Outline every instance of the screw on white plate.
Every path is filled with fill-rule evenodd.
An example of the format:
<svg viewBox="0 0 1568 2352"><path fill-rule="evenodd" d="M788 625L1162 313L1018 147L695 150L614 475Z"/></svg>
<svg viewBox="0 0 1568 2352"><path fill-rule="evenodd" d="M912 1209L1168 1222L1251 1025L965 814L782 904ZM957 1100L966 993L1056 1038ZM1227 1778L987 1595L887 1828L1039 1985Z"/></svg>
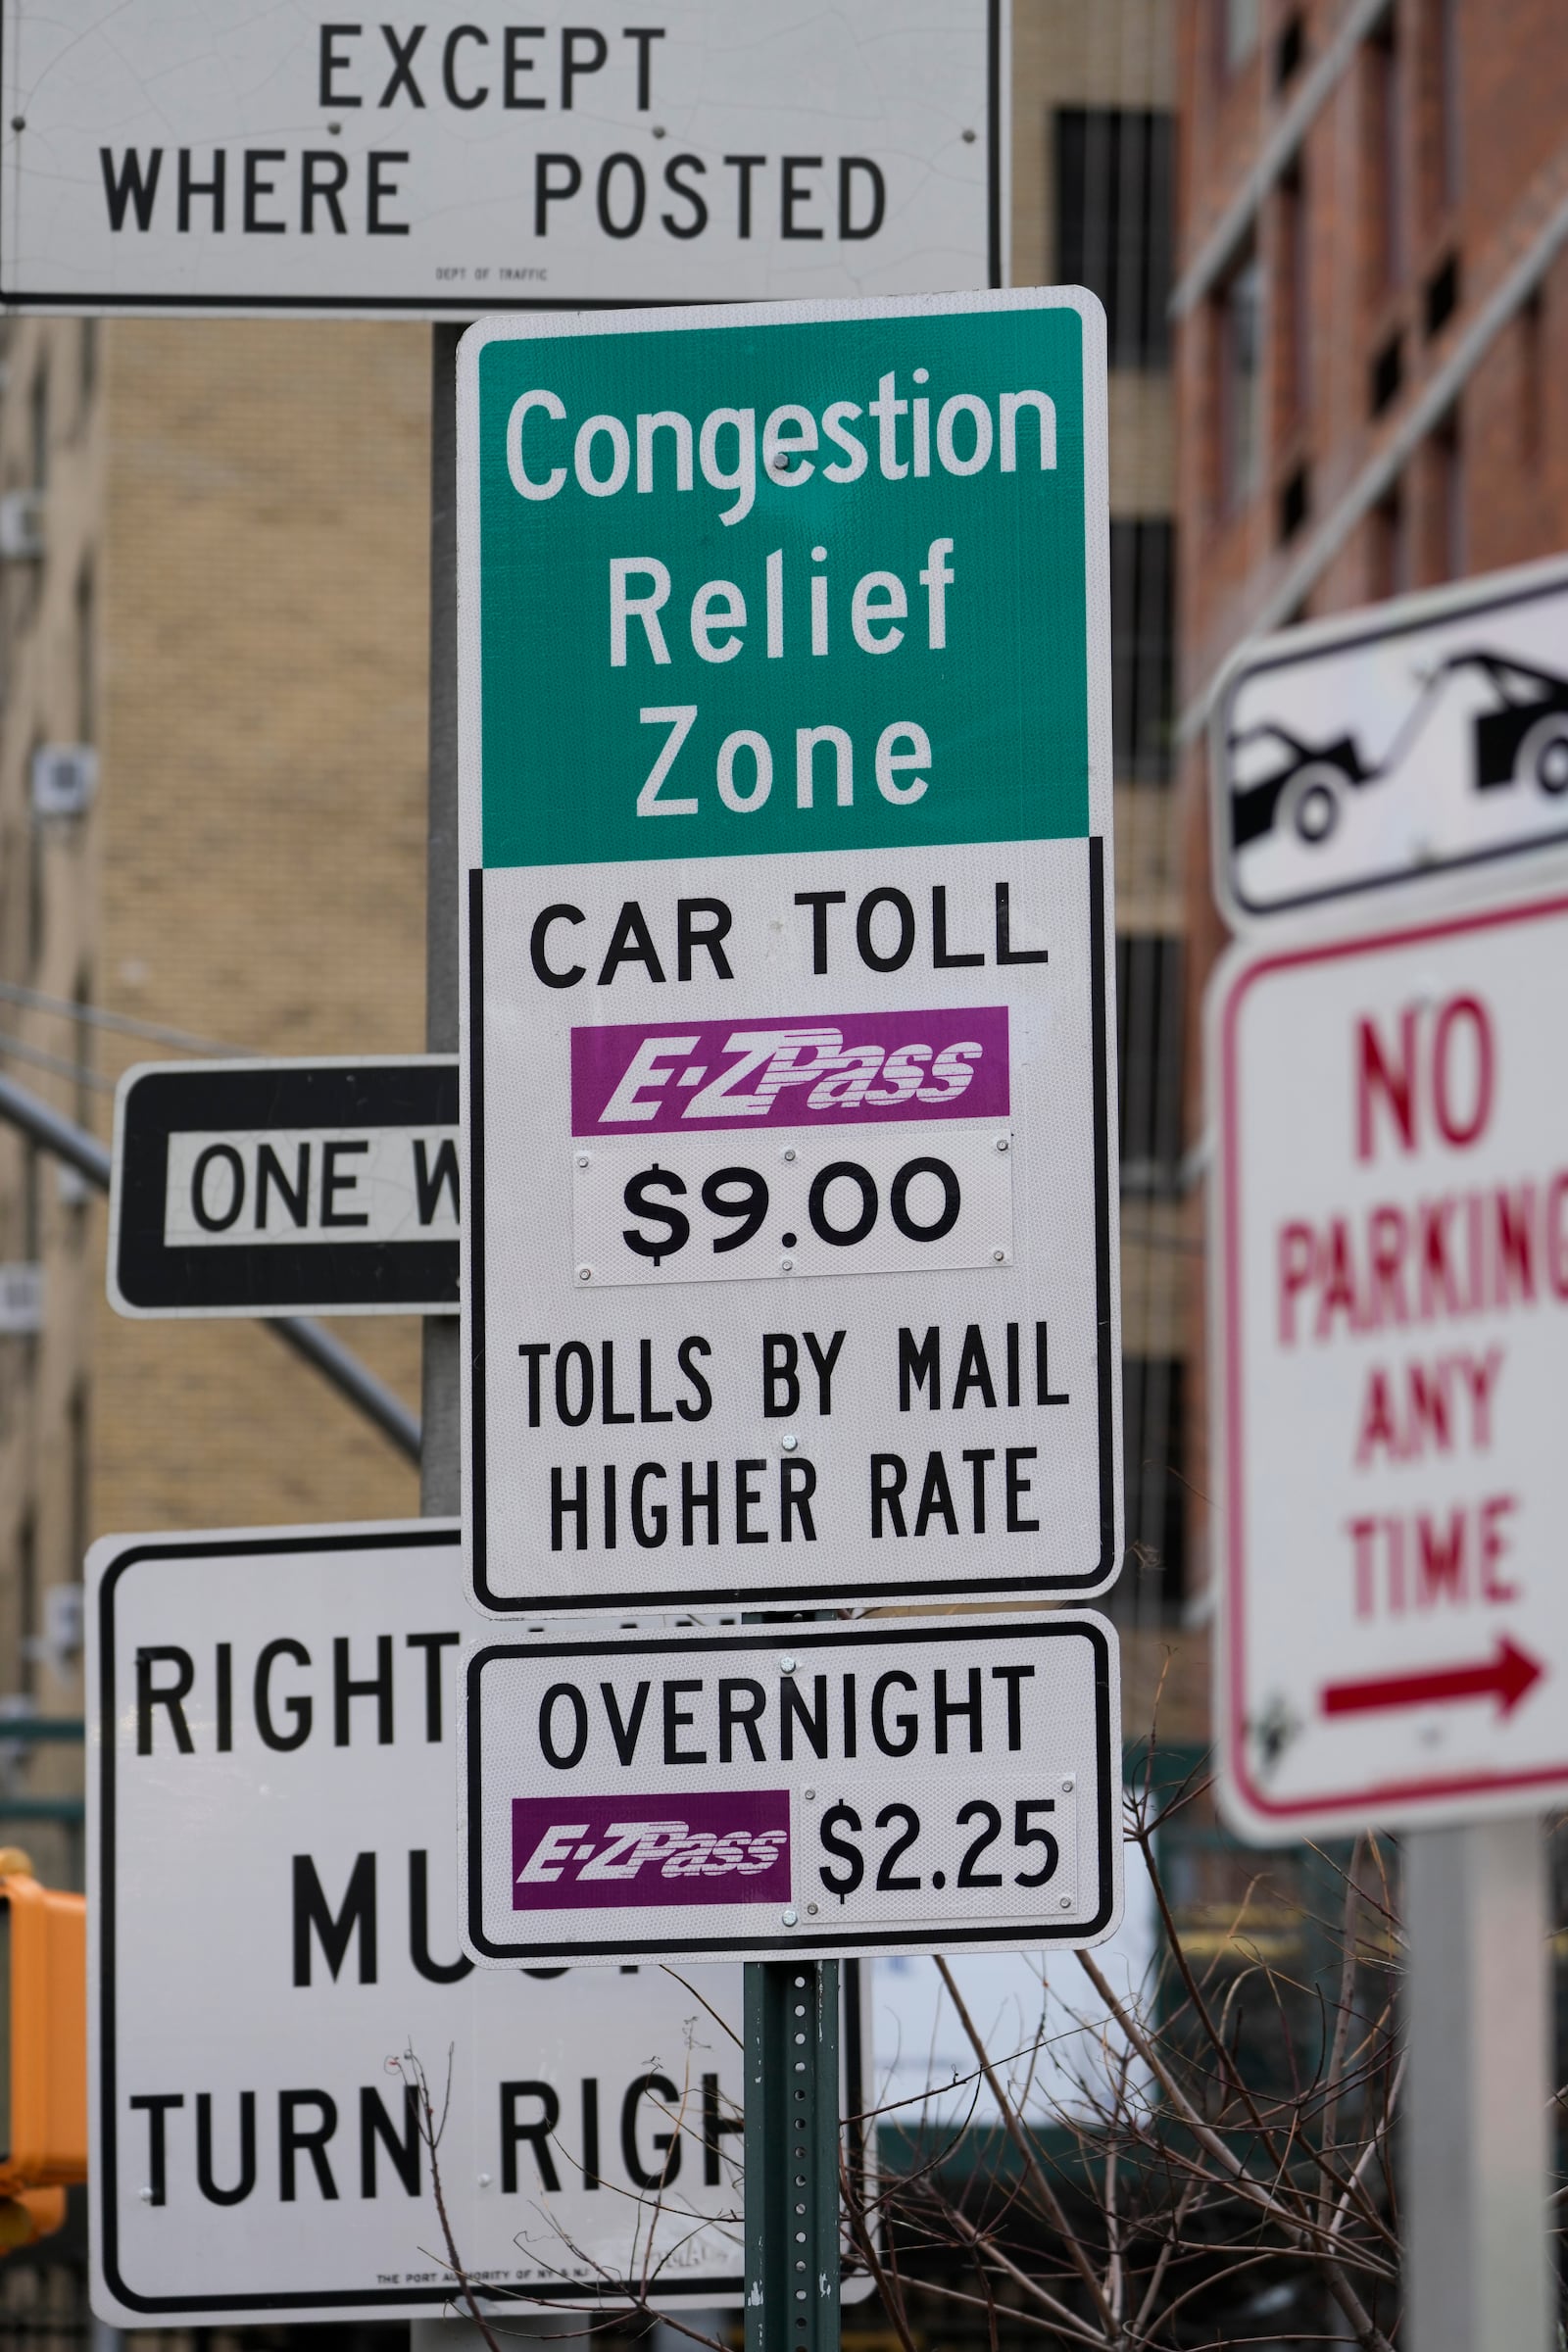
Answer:
<svg viewBox="0 0 1568 2352"><path fill-rule="evenodd" d="M482 2189L492 2184L492 2176L486 2172L477 2176L478 2186Z"/></svg>
<svg viewBox="0 0 1568 2352"><path fill-rule="evenodd" d="M787 1146L781 1149L780 1157L786 1163L794 1163L797 1158L797 1149L792 1146Z"/></svg>
<svg viewBox="0 0 1568 2352"><path fill-rule="evenodd" d="M995 1140L995 1151L999 1153L1006 1153L1010 1147L1010 1138L1002 1135Z"/></svg>
<svg viewBox="0 0 1568 2352"><path fill-rule="evenodd" d="M787 1674L796 1672L797 1662L796 1656L792 1655L782 1655L779 1660L780 1671Z"/></svg>
<svg viewBox="0 0 1568 2352"><path fill-rule="evenodd" d="M1063 1778L1061 1785L1062 1792L1071 1794L1075 1788L1075 1780L1073 1776L1068 1776Z"/></svg>
<svg viewBox="0 0 1568 2352"><path fill-rule="evenodd" d="M575 1164L580 1169L587 1169L591 1163L591 1155L587 1151L577 1152L575 1156Z"/></svg>
<svg viewBox="0 0 1568 2352"><path fill-rule="evenodd" d="M816 1903L812 1902L808 1904L807 1908L808 1916L817 1916L818 1907Z"/></svg>
<svg viewBox="0 0 1568 2352"><path fill-rule="evenodd" d="M803 1790L803 1797L805 1801L814 1801L815 1795L815 1788L808 1788Z"/></svg>
<svg viewBox="0 0 1568 2352"><path fill-rule="evenodd" d="M999 1264L1005 1262L1006 1251L1002 1248L995 1248L992 1253L994 1261Z"/></svg>
<svg viewBox="0 0 1568 2352"><path fill-rule="evenodd" d="M1059 1899L1059 1907L1063 1910L1070 1910L1072 1906L1072 1897L1064 1893Z"/></svg>
<svg viewBox="0 0 1568 2352"><path fill-rule="evenodd" d="M154 2190L149 2186L143 2186L137 2191L139 2200L148 2205L154 2202Z"/></svg>
<svg viewBox="0 0 1568 2352"><path fill-rule="evenodd" d="M782 1917L782 1924L787 1928L794 1928L798 1923L798 1915L794 1907L783 1910Z"/></svg>
<svg viewBox="0 0 1568 2352"><path fill-rule="evenodd" d="M592 1279L593 1269L587 1263L577 1267L577 1279L582 1283L589 1283Z"/></svg>
<svg viewBox="0 0 1568 2352"><path fill-rule="evenodd" d="M780 1438L781 1448L787 1452L793 1452L798 1448L799 1443L798 1435L792 1433L787 1433Z"/></svg>
<svg viewBox="0 0 1568 2352"><path fill-rule="evenodd" d="M787 1255L780 1259L780 1271L787 1274L794 1270L794 1259Z"/></svg>

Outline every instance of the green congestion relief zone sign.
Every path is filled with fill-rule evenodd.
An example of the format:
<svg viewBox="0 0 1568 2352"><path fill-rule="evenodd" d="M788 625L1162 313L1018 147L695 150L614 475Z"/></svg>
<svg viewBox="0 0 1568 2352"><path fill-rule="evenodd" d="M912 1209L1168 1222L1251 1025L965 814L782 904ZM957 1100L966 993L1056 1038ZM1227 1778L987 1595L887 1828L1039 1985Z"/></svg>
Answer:
<svg viewBox="0 0 1568 2352"><path fill-rule="evenodd" d="M1104 450L1090 444L1102 333L1092 303L1030 299L999 306L709 314L724 322L547 336L489 333L477 348L484 864L499 865L1074 836L1089 831L1089 594L1086 508ZM852 746L818 743L807 806L799 789L797 734L802 727L842 729ZM523 653L550 644L547 669Z"/></svg>
<svg viewBox="0 0 1568 2352"><path fill-rule="evenodd" d="M459 364L461 784L466 974L466 1536L479 1603L503 1615L547 1606L1102 1591L1120 1555L1103 315L1080 289L1043 291L498 321L469 332Z"/></svg>

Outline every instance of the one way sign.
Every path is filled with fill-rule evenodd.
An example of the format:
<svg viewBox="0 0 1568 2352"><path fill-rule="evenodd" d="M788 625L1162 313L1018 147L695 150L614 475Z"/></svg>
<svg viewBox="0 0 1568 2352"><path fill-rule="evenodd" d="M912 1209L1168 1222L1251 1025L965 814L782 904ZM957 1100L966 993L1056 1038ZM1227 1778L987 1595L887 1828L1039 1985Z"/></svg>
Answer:
<svg viewBox="0 0 1568 2352"><path fill-rule="evenodd" d="M459 1294L458 1064L451 1056L412 1059L215 1062L135 1066L121 1079L116 1104L108 1276L110 1301L126 1316L268 1316L309 1312L396 1313L456 1311Z"/></svg>

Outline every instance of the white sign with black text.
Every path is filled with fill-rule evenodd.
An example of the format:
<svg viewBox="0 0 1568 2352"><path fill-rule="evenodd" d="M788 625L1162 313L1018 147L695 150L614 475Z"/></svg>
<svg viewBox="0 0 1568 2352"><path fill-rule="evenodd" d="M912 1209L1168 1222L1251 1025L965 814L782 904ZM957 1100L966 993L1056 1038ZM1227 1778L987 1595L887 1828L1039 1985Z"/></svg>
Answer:
<svg viewBox="0 0 1568 2352"><path fill-rule="evenodd" d="M112 1305L126 1316L283 1315L304 1312L400 1313L456 1311L459 1285L460 1187L456 1133L458 1071L455 1057L257 1060L134 1065L117 1087L109 1226L108 1290Z"/></svg>
<svg viewBox="0 0 1568 2352"><path fill-rule="evenodd" d="M524 307L920 291L1004 282L1007 0L772 0L764 11L679 0L636 11L544 0L524 11L469 0L463 10L359 19L330 0L288 0L258 11L231 0L66 0L43 11L5 0L0 275L5 305L25 310L257 311L438 317Z"/></svg>
<svg viewBox="0 0 1568 2352"><path fill-rule="evenodd" d="M425 2069L438 2110L451 2099L437 2161L461 2259L484 2288L575 2299L648 2271L661 2301L680 2306L739 2298L741 2051L738 1968L702 1970L688 1986L633 1955L621 1971L475 1973L460 1949L454 1867L455 1732L466 1604L455 1525L435 1523L103 1539L89 1555L89 1918L94 1946L90 2031L94 2311L121 2328L437 2315L450 2286L430 2163L411 2102L413 2054ZM860 2107L858 2009L848 2005L846 2100Z"/></svg>
<svg viewBox="0 0 1568 2352"><path fill-rule="evenodd" d="M1100 1615L1060 1611L1016 1621L909 1619L657 1637L538 1638L475 1649L466 1662L464 1858L467 1947L483 1964L731 1956L773 1957L1092 1945L1111 1934L1121 1911L1119 1663L1114 1631Z"/></svg>

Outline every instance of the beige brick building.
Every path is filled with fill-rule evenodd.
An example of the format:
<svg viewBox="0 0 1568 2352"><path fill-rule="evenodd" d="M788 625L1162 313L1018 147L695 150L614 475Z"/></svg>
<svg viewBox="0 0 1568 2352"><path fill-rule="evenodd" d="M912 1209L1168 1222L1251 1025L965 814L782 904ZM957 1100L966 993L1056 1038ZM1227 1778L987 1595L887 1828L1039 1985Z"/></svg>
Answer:
<svg viewBox="0 0 1568 2352"><path fill-rule="evenodd" d="M0 562L0 1069L108 1140L114 1078L130 1062L205 1052L370 1054L422 1049L430 332L413 324L22 319L8 328L0 403L0 492L34 491L42 553ZM1181 1601L1179 1457L1189 1258L1179 1186L1180 888L1169 774L1173 463L1164 306L1169 270L1173 29L1164 0L1016 0L1013 84L1015 281L1086 280L1104 296L1111 320L1111 393L1130 1527L1138 1552L1121 1604L1154 1661ZM416 1475L391 1446L262 1326L243 1322L127 1323L104 1302L104 1204L0 1125L0 1260L42 1263L46 1308L36 1336L0 1336L0 1708L79 1716L82 1684L68 1601L88 1537L102 1531L394 1516L417 1509ZM19 1749L0 1722L0 1836L24 1836L50 1873L74 1867L67 1831L7 1821L4 1806L78 1790L80 1760L69 1744ZM28 802L31 753L40 743L93 745L101 785L86 816L34 821ZM416 1407L418 1326L380 1319L333 1326Z"/></svg>
<svg viewBox="0 0 1568 2352"><path fill-rule="evenodd" d="M0 489L35 491L43 554L0 565L0 1068L107 1140L115 1077L135 1059L180 1059L181 1048L282 1054L416 1052L422 1049L429 332L405 324L23 320L9 329L0 414ZM36 1337L0 1336L0 1700L78 1715L80 1659L54 1590L75 1584L86 1538L102 1530L391 1516L417 1510L416 1476L395 1449L263 1327L249 1322L127 1323L106 1305L104 1203L8 1129L0 1130L0 1259L42 1262L46 1307ZM30 754L41 743L95 746L101 786L85 817L33 820L29 805ZM417 1406L418 1327L402 1319L340 1323L342 1337ZM0 1799L80 1788L76 1756L53 1746L12 1766ZM0 1823L47 1867L70 1867L47 1826Z"/></svg>

